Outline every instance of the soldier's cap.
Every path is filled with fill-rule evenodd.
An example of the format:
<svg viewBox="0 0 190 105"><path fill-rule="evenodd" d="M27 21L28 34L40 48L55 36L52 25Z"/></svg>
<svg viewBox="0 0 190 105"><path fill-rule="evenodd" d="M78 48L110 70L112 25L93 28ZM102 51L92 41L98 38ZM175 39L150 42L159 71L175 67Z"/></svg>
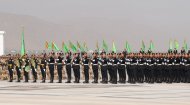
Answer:
<svg viewBox="0 0 190 105"><path fill-rule="evenodd" d="M106 52L102 52L101 55L106 54Z"/></svg>
<svg viewBox="0 0 190 105"><path fill-rule="evenodd" d="M94 54L98 54L97 50L96 52L95 50L93 53L94 56Z"/></svg>
<svg viewBox="0 0 190 105"><path fill-rule="evenodd" d="M121 53L117 53L117 55L121 55Z"/></svg>
<svg viewBox="0 0 190 105"><path fill-rule="evenodd" d="M83 51L85 52L81 52L82 55L87 54L87 52Z"/></svg>

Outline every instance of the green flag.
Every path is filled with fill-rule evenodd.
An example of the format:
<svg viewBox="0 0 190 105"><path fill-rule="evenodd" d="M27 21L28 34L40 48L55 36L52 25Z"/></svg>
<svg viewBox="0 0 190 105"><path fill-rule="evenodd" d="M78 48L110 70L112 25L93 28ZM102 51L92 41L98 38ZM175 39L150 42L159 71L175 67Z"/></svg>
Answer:
<svg viewBox="0 0 190 105"><path fill-rule="evenodd" d="M184 40L184 45L183 46L186 52L187 50L188 52L188 48L186 40Z"/></svg>
<svg viewBox="0 0 190 105"><path fill-rule="evenodd" d="M59 51L59 49L57 45L53 42L52 43L53 50L54 49L57 51Z"/></svg>
<svg viewBox="0 0 190 105"><path fill-rule="evenodd" d="M126 47L125 45L127 52L127 53L131 53L131 49L130 46L126 40Z"/></svg>
<svg viewBox="0 0 190 105"><path fill-rule="evenodd" d="M116 49L114 41L113 41L112 46L112 50L115 54L116 53Z"/></svg>
<svg viewBox="0 0 190 105"><path fill-rule="evenodd" d="M99 53L99 45L97 40L96 47L96 48Z"/></svg>
<svg viewBox="0 0 190 105"><path fill-rule="evenodd" d="M23 27L22 33L21 46L21 56L25 55L26 52L25 47L24 34L24 29Z"/></svg>
<svg viewBox="0 0 190 105"><path fill-rule="evenodd" d="M108 46L104 40L103 41L103 46L102 46L105 51L108 52Z"/></svg>
<svg viewBox="0 0 190 105"><path fill-rule="evenodd" d="M52 50L52 43L50 43L52 42L48 43L48 50Z"/></svg>
<svg viewBox="0 0 190 105"><path fill-rule="evenodd" d="M169 45L169 50L173 50L173 43L171 39L170 38Z"/></svg>
<svg viewBox="0 0 190 105"><path fill-rule="evenodd" d="M63 42L62 44L62 48L65 53L68 53L69 51L69 50L66 44Z"/></svg>
<svg viewBox="0 0 190 105"><path fill-rule="evenodd" d="M85 51L83 47L84 46L80 46L82 45L77 41L77 47L81 50L79 51L83 51L81 52Z"/></svg>
<svg viewBox="0 0 190 105"><path fill-rule="evenodd" d="M86 42L83 43L84 49L84 51L88 51L88 48Z"/></svg>
<svg viewBox="0 0 190 105"><path fill-rule="evenodd" d="M150 43L150 47L149 48L152 52L154 48L154 46L153 41L151 39Z"/></svg>
<svg viewBox="0 0 190 105"><path fill-rule="evenodd" d="M142 41L142 51L146 52L145 51L145 45L143 39Z"/></svg>
<svg viewBox="0 0 190 105"><path fill-rule="evenodd" d="M177 40L175 40L174 43L176 49L178 50L179 48L179 44Z"/></svg>
<svg viewBox="0 0 190 105"><path fill-rule="evenodd" d="M76 53L77 51L77 47L70 41L69 40L69 45L73 52Z"/></svg>

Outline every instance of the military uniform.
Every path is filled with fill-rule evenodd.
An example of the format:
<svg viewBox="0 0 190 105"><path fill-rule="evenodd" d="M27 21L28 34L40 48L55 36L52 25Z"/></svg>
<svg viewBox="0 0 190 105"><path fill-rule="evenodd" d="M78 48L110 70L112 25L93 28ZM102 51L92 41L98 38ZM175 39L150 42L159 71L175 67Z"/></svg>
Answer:
<svg viewBox="0 0 190 105"><path fill-rule="evenodd" d="M181 82L185 83L186 81L186 77L185 79L186 75L185 62L187 62L185 58L183 57L181 57L181 61L180 65L181 63L180 68L180 82Z"/></svg>
<svg viewBox="0 0 190 105"><path fill-rule="evenodd" d="M180 81L180 72L181 70L180 69L184 67L181 65L180 66L181 60L179 57L175 57L174 59L173 72L173 82L175 82L179 83Z"/></svg>
<svg viewBox="0 0 190 105"><path fill-rule="evenodd" d="M113 80L113 71L112 58L110 57L107 59L107 65L108 63L107 67L109 75L109 82L112 82ZM108 55L110 56L112 55Z"/></svg>
<svg viewBox="0 0 190 105"><path fill-rule="evenodd" d="M107 60L108 62L107 58L101 58L100 61L101 69L102 79L101 83L107 84L108 82L108 77L107 73L108 67L107 62L108 64Z"/></svg>
<svg viewBox="0 0 190 105"><path fill-rule="evenodd" d="M23 70L24 68L24 72L25 82L28 82L29 78L30 65L30 61L28 57L24 60L25 64Z"/></svg>
<svg viewBox="0 0 190 105"><path fill-rule="evenodd" d="M77 57L73 59L73 65L72 65L74 73L75 79L74 83L79 83L80 81L80 59L78 55Z"/></svg>
<svg viewBox="0 0 190 105"><path fill-rule="evenodd" d="M66 55L66 58L64 62L65 62L66 68L67 78L67 82L65 83L71 83L71 58L69 54L67 57Z"/></svg>
<svg viewBox="0 0 190 105"><path fill-rule="evenodd" d="M84 65L84 69L85 81L82 83L89 83L89 59L86 57L85 56L82 60L82 65Z"/></svg>
<svg viewBox="0 0 190 105"><path fill-rule="evenodd" d="M151 57L150 56L147 60L148 69L147 67L148 71L147 73L149 73L147 75L148 77L147 80L148 78L147 82L150 83L154 83L154 75L155 63L155 59Z"/></svg>
<svg viewBox="0 0 190 105"><path fill-rule="evenodd" d="M54 73L55 59L54 60L53 56L50 56L49 60L48 61L49 65L50 79L50 83L53 83L54 79Z"/></svg>
<svg viewBox="0 0 190 105"><path fill-rule="evenodd" d="M190 83L190 57L186 57L185 60L184 64L185 62L185 72L186 76L185 74L186 82L189 83Z"/></svg>
<svg viewBox="0 0 190 105"><path fill-rule="evenodd" d="M156 62L155 75L155 82L160 83L161 83L163 79L162 75L163 77L163 72L164 66L163 68L164 60L162 57L158 57L160 58L156 58Z"/></svg>
<svg viewBox="0 0 190 105"><path fill-rule="evenodd" d="M144 81L144 72L146 68L146 59L142 57L141 57L137 59L138 61L138 67L137 71L138 69L137 74L137 80L139 83L143 83Z"/></svg>
<svg viewBox="0 0 190 105"><path fill-rule="evenodd" d="M33 82L36 82L37 78L37 68L38 60L36 58L32 58L31 61L31 67L34 80Z"/></svg>
<svg viewBox="0 0 190 105"><path fill-rule="evenodd" d="M112 78L112 82L110 83L117 84L117 77L118 65L119 61L115 56L112 60L112 65L113 63L112 70L113 68L113 72L112 76L113 74Z"/></svg>
<svg viewBox="0 0 190 105"><path fill-rule="evenodd" d="M63 56L62 58L60 54L58 57L58 59L56 59L57 67L58 79L58 83L62 83L62 77L63 63Z"/></svg>
<svg viewBox="0 0 190 105"><path fill-rule="evenodd" d="M124 57L122 57L120 58L118 64L119 62L118 66L119 80L120 83L125 83L126 81L126 73L125 69L126 71L125 62L126 62Z"/></svg>
<svg viewBox="0 0 190 105"><path fill-rule="evenodd" d="M131 83L136 83L137 77L137 58L136 57L132 57L131 59L131 63L129 64L131 64L130 68L131 72Z"/></svg>
<svg viewBox="0 0 190 105"><path fill-rule="evenodd" d="M9 78L10 78L9 81L10 82L14 81L13 80L13 72L14 66L14 62L12 58L10 58L7 63L8 64Z"/></svg>
<svg viewBox="0 0 190 105"><path fill-rule="evenodd" d="M40 64L40 68L42 76L42 83L45 83L46 77L46 68L47 62L45 58L43 57L41 60Z"/></svg>
<svg viewBox="0 0 190 105"><path fill-rule="evenodd" d="M94 57L91 61L93 73L94 75L94 79L93 83L98 83L98 58L96 57Z"/></svg>
<svg viewBox="0 0 190 105"><path fill-rule="evenodd" d="M16 66L17 78L17 82L20 82L21 76L22 63L22 59L18 58L16 60Z"/></svg>
<svg viewBox="0 0 190 105"><path fill-rule="evenodd" d="M166 73L167 77L166 82L168 83L172 83L173 81L173 67L174 59L170 57L168 58L167 59L167 68Z"/></svg>
<svg viewBox="0 0 190 105"><path fill-rule="evenodd" d="M126 55L125 62L127 71L128 79L128 83L131 83L132 81L131 77L132 79L131 66L131 59L127 56Z"/></svg>

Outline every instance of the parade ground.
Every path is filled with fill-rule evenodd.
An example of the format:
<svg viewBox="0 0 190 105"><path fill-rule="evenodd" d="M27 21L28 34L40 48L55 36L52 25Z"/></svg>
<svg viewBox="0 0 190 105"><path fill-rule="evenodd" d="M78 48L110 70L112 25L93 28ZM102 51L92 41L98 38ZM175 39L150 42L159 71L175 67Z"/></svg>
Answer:
<svg viewBox="0 0 190 105"><path fill-rule="evenodd" d="M18 83L14 82L10 83L6 81L0 81L0 105L190 105L190 84L186 84L182 83L178 84L177 83L169 84L164 83L160 84L146 84L148 83L140 84L115 84L117 85L109 84L85 84L81 83L77 84L72 83L70 84L60 83L62 84L54 83L53 84L47 83L40 83L38 80L38 83L22 83L24 82Z"/></svg>

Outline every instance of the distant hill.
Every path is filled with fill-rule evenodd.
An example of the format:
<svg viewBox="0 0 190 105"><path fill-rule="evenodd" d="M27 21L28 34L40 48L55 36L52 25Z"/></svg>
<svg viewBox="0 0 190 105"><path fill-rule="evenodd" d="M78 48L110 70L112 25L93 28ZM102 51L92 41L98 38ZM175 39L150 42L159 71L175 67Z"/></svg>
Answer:
<svg viewBox="0 0 190 105"><path fill-rule="evenodd" d="M6 50L12 50L16 49L16 50L20 49L21 40L20 42L21 36L21 32L22 28L20 27L24 26L25 28L25 38L26 48L30 50L30 49L41 50L44 48L44 43L46 40L49 41L53 41L56 38L56 40L60 46L63 37L63 34L67 35L64 32L64 30L63 26L49 22L43 20L35 17L22 15L8 14L4 13L0 13L0 30L6 31L5 40L5 46ZM60 36L55 36L58 35ZM60 37L58 38L55 37Z"/></svg>

